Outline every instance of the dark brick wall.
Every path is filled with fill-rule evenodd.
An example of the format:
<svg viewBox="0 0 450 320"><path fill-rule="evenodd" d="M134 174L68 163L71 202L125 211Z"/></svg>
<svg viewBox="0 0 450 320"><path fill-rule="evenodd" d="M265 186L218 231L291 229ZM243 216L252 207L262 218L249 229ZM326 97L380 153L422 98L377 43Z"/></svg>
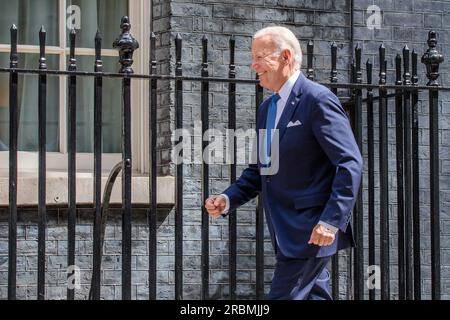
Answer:
<svg viewBox="0 0 450 320"><path fill-rule="evenodd" d="M47 215L46 250L46 299L66 299L67 285L67 266L68 240L67 225L68 221L67 208L48 208ZM20 208L18 212L17 247L17 298L21 300L30 299L35 300L37 296L38 215L35 208ZM101 278L102 284L102 298L110 300L121 299L121 260L122 220L121 209L112 207L109 212L104 241ZM132 215L132 293L133 299L148 299L148 236L149 232L146 208L134 208ZM85 207L77 209L76 230L75 265L80 268L80 280L81 288L76 290L76 299L88 299L92 274L93 252L93 212L92 208ZM170 298L172 293L171 285L174 281L173 268L173 250L172 239L165 234L167 229L166 222L170 207L158 209L158 277L159 281L158 292L161 298ZM7 295L8 273L8 210L0 207L0 299L5 299Z"/></svg>

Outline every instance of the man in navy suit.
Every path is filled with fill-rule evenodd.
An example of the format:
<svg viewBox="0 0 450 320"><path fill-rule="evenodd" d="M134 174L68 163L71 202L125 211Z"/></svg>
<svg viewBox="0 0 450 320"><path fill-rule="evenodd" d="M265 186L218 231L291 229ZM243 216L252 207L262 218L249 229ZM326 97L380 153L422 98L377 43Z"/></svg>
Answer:
<svg viewBox="0 0 450 320"><path fill-rule="evenodd" d="M300 71L302 56L299 42L289 29L282 27L268 27L257 32L253 37L252 50L252 67L259 76L261 86L274 92L272 96L264 101L258 111L256 127L266 133L258 141L258 149L263 149L267 159L258 158L258 163L248 167L237 181L220 195L210 197L204 204L210 215L216 218L223 216L261 193L267 223L275 250L277 262L268 299L308 300L313 299L330 300L329 274L326 268L331 256L340 250L354 245L350 221L360 184L362 171L362 158L347 117L337 97L325 87L307 79ZM277 162L276 171L268 174L264 170L273 163L275 158ZM273 134L272 128L279 134Z"/></svg>

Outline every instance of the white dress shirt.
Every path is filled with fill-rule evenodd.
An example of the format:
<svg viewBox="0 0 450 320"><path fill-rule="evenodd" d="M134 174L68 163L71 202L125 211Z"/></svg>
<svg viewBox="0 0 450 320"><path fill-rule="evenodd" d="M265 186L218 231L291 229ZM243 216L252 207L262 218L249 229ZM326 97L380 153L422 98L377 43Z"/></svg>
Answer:
<svg viewBox="0 0 450 320"><path fill-rule="evenodd" d="M275 122L275 129L277 126L279 121L288 101L290 95L294 86L300 75L300 71L298 70L286 81L277 93L279 94L280 98L277 103L277 110Z"/></svg>

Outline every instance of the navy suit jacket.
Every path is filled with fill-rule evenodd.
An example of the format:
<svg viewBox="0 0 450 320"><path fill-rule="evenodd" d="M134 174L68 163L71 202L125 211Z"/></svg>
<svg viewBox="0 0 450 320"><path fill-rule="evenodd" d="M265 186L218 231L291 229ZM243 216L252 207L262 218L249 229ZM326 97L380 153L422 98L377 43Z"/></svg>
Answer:
<svg viewBox="0 0 450 320"><path fill-rule="evenodd" d="M324 257L332 255L337 251L354 245L350 221L360 184L362 171L362 158L347 117L337 97L325 87L309 80L301 73L294 86L277 126L279 130L279 169L275 175L261 175L262 165L258 158L258 164L251 165L243 171L241 177L224 192L230 199L230 212L261 193L267 223L275 250L279 249L285 257L294 258ZM332 245L324 247L308 244L313 229L320 220L339 229ZM265 129L267 112L271 99L266 99L258 110L256 129ZM301 125L287 127L290 122L298 124L299 120Z"/></svg>

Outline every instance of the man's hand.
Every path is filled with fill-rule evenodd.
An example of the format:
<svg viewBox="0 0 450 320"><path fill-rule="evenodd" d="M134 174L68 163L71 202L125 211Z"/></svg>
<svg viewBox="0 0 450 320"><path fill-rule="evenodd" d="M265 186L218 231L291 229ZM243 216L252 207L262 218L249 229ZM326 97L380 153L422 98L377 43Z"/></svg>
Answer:
<svg viewBox="0 0 450 320"><path fill-rule="evenodd" d="M321 247L324 246L328 246L332 244L334 242L335 238L335 234L328 229L322 225L317 225L313 230L309 241L308 244L313 244Z"/></svg>
<svg viewBox="0 0 450 320"><path fill-rule="evenodd" d="M224 196L220 195L215 195L217 196L212 196L207 199L205 203L205 207L210 216L217 219L218 218L222 215L225 209L226 205L226 200Z"/></svg>

